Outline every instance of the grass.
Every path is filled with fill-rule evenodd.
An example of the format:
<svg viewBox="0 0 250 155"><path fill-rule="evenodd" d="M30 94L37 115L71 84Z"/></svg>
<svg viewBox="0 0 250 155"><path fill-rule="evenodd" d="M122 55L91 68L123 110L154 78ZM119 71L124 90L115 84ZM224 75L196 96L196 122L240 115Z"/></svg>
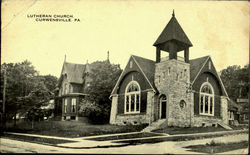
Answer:
<svg viewBox="0 0 250 155"><path fill-rule="evenodd" d="M145 139L141 139L127 140L123 140L117 141L115 142L120 143L137 144L154 143L155 143L167 141L187 141L191 140L200 139L216 137L224 136L229 135L244 133L248 133L248 131L237 131L239 132L231 133L219 133L211 135L212 134L204 135L191 135L193 136L180 135L165 137L161 137Z"/></svg>
<svg viewBox="0 0 250 155"><path fill-rule="evenodd" d="M231 125L230 127L234 130L240 130L245 129L249 129L249 125L247 124L240 124L237 126Z"/></svg>
<svg viewBox="0 0 250 155"><path fill-rule="evenodd" d="M148 137L152 137L161 135L162 134L150 133L136 133L134 134L121 135L113 136L98 137L96 138L88 138L88 140L104 141L111 140L127 139L134 138L139 138Z"/></svg>
<svg viewBox="0 0 250 155"><path fill-rule="evenodd" d="M7 131L10 132L15 132L24 133L35 134L52 136L67 137L75 138L76 137L89 136L107 134L120 133L141 131L142 129L146 127L146 125L134 125L122 126L106 124L102 125L96 125L90 124L74 121L42 121L40 122L34 122L34 126L32 130L32 127L31 122L20 122L15 126L8 125L7 127Z"/></svg>
<svg viewBox="0 0 250 155"><path fill-rule="evenodd" d="M75 142L76 141L64 140L60 139L48 138L34 137L30 136L16 135L9 134L5 134L1 137L4 137L10 139L18 140L28 142L33 142L41 144L51 144L53 145L65 143Z"/></svg>
<svg viewBox="0 0 250 155"><path fill-rule="evenodd" d="M201 133L210 132L223 131L227 131L227 130L221 127L186 127L182 128L178 127L166 127L168 128L154 130L153 132L160 133L166 133L171 135L178 134L184 134Z"/></svg>
<svg viewBox="0 0 250 155"><path fill-rule="evenodd" d="M240 149L244 149L248 147L248 141L240 141L242 142L232 143L213 143L213 142L209 144L203 145L191 145L184 148L186 148L190 149L189 151L197 152L202 153L218 153L230 151Z"/></svg>

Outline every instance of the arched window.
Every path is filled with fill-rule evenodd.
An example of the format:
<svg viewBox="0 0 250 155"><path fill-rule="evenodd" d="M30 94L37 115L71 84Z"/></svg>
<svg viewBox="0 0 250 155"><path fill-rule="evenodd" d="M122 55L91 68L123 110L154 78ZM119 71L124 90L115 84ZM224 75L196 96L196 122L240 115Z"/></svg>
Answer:
<svg viewBox="0 0 250 155"><path fill-rule="evenodd" d="M200 97L199 104L200 114L203 115L209 115L213 116L214 114L214 92L213 88L211 84L207 82L203 83L200 89Z"/></svg>
<svg viewBox="0 0 250 155"><path fill-rule="evenodd" d="M134 81L131 81L127 86L125 90L125 106L124 104L125 108L124 107L125 111L125 114L130 113L140 113L140 99L141 101L140 96L141 96L140 94L141 92L140 87L138 83L139 82Z"/></svg>

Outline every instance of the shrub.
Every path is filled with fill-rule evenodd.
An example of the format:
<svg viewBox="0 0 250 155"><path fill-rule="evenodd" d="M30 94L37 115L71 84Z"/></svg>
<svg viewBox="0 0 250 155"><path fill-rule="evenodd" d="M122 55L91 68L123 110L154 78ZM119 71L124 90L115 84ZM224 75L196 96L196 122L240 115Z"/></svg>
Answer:
<svg viewBox="0 0 250 155"><path fill-rule="evenodd" d="M79 116L81 116L88 117L91 122L95 124L101 124L108 123L109 119L110 111L110 104L106 104L102 105L97 104L86 99L84 99L80 101L79 111L78 109Z"/></svg>

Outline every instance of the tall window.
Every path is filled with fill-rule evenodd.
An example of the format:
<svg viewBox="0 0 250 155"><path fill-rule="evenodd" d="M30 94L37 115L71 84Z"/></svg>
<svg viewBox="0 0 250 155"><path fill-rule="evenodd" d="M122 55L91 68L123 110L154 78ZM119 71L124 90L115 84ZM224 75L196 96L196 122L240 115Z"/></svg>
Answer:
<svg viewBox="0 0 250 155"><path fill-rule="evenodd" d="M72 98L72 100L71 104L72 102L71 107L71 112L76 112L76 98Z"/></svg>
<svg viewBox="0 0 250 155"><path fill-rule="evenodd" d="M200 113L202 115L209 115L213 116L214 114L214 93L213 88L210 83L206 82L202 84L200 91L200 103L199 101Z"/></svg>
<svg viewBox="0 0 250 155"><path fill-rule="evenodd" d="M140 88L139 84L135 81L131 81L127 86L125 92L125 114L132 113L139 113L140 111Z"/></svg>
<svg viewBox="0 0 250 155"><path fill-rule="evenodd" d="M67 99L64 99L64 113L67 113Z"/></svg>
<svg viewBox="0 0 250 155"><path fill-rule="evenodd" d="M65 93L63 94L67 94L68 92L68 85L69 84L65 83L65 89L64 87Z"/></svg>

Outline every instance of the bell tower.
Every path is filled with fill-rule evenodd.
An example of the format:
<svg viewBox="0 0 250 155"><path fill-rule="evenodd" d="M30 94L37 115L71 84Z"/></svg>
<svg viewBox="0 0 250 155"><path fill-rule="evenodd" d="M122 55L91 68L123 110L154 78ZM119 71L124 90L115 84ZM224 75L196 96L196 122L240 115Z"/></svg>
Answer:
<svg viewBox="0 0 250 155"><path fill-rule="evenodd" d="M156 47L156 63L159 63L161 60L161 51L164 51L169 53L169 60L173 59L177 59L177 52L183 51L184 49L184 61L187 63L189 63L189 47L193 46L192 45L192 44L188 38L183 30L175 17L174 11L173 9L172 17L169 22L164 29L158 38L153 45L154 46Z"/></svg>
<svg viewBox="0 0 250 155"><path fill-rule="evenodd" d="M190 83L190 75L189 52L189 47L193 46L175 17L174 10L172 16L172 17L154 44L156 48L156 59L154 81L155 85L160 95L165 95L167 103L165 107L161 105L161 101L157 103L157 107L161 107L161 114L162 113L166 114L166 121L169 126L189 126L191 118L191 112L193 104L192 99L192 94L186 90ZM168 52L170 56L166 57L161 57L161 52ZM184 51L184 57L178 57L177 53L183 51Z"/></svg>

